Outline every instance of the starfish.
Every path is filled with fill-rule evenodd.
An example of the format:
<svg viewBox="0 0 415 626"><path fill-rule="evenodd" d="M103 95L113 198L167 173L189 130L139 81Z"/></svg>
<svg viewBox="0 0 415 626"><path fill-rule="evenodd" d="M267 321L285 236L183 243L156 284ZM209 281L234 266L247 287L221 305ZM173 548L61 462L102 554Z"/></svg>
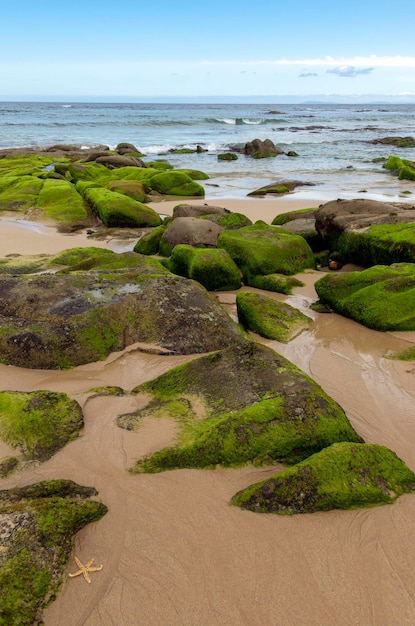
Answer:
<svg viewBox="0 0 415 626"><path fill-rule="evenodd" d="M74 557L75 561L79 568L79 570L74 573L69 573L69 577L75 577L82 574L87 583L91 584L91 580L89 576L89 572L101 571L103 567L102 563L100 566L93 566L94 558L91 558L84 566L81 562L75 555Z"/></svg>

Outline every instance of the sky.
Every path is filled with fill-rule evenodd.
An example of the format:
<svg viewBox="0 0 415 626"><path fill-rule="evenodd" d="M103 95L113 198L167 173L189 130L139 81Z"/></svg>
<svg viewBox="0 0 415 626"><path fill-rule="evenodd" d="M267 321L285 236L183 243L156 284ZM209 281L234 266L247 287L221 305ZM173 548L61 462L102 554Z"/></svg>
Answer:
<svg viewBox="0 0 415 626"><path fill-rule="evenodd" d="M73 0L66 2L16 0L2 3L0 27L0 100L76 100L131 101L169 99L228 99L266 97L311 100L415 101L415 45L414 41L415 1L401 0L397 4L368 0L328 1L298 0L205 0L201 2L194 0Z"/></svg>

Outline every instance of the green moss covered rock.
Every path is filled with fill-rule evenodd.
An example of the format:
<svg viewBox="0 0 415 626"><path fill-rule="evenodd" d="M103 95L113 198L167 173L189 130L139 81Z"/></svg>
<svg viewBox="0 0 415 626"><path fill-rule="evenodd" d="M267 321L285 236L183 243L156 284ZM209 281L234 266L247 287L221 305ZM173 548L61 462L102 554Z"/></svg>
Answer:
<svg viewBox="0 0 415 626"><path fill-rule="evenodd" d="M240 271L226 251L222 249L211 249L195 248L189 245L182 244L176 246L172 252L169 263L169 269L174 273L197 281L203 285L208 291L219 291L239 289L241 285L241 275Z"/></svg>
<svg viewBox="0 0 415 626"><path fill-rule="evenodd" d="M280 274L269 274L265 275L254 276L250 278L250 286L260 289L290 295L294 287L299 287L305 284L297 278L292 276L287 276Z"/></svg>
<svg viewBox="0 0 415 626"><path fill-rule="evenodd" d="M111 191L108 189L92 187L85 190L84 197L93 210L107 227L116 226L133 226L137 227L150 226L157 226L161 224L161 218L153 209L123 194Z"/></svg>
<svg viewBox="0 0 415 626"><path fill-rule="evenodd" d="M116 269L100 269L96 271L78 271L67 274L44 274L40 276L0 276L0 291L3 295L0 304L0 358L3 362L30 368L65 368L106 358L111 352L122 350L127 346L137 342L154 343L176 354L188 354L216 350L240 339L240 330L214 298L198 283L171 274L157 260L134 253L128 253L128 265L132 254L135 267L126 270L118 267L118 255L114 255L114 260L101 257L101 266L116 263Z"/></svg>
<svg viewBox="0 0 415 626"><path fill-rule="evenodd" d="M143 183L139 181L129 180L114 180L107 183L107 187L110 191L114 191L125 195L137 201L142 203L147 200L147 193L149 190L148 186Z"/></svg>
<svg viewBox="0 0 415 626"><path fill-rule="evenodd" d="M276 300L262 294L250 292L239 292L236 297L236 302L239 321L246 329L257 333L263 337L283 342L288 342L302 332L310 327L312 323L312 319L308 317L290 305Z"/></svg>
<svg viewBox="0 0 415 626"><path fill-rule="evenodd" d="M0 176L0 210L5 211L23 211L35 206L37 202L38 196L45 182L41 179L31 175L25 176Z"/></svg>
<svg viewBox="0 0 415 626"><path fill-rule="evenodd" d="M256 512L287 514L306 513L336 509L347 509L393 503L401 494L415 491L415 474L388 448L378 445L343 442L333 444L296 465L264 481L251 486L237 493L232 499L232 503L246 509Z"/></svg>
<svg viewBox="0 0 415 626"><path fill-rule="evenodd" d="M27 459L45 460L49 458L69 441L76 438L83 425L82 411L78 403L63 393L57 393L46 391L37 391L29 393L9 391L0 392L0 437L11 446L20 450Z"/></svg>
<svg viewBox="0 0 415 626"><path fill-rule="evenodd" d="M5 523L5 532L2 532L2 549L0 553L0 624L10 626L29 626L42 623L42 611L54 598L63 580L64 570L72 548L72 537L87 524L99 520L108 510L101 502L90 500L98 494L94 488L82 487L68 480L54 480L30 485L26 487L0 491L0 519Z"/></svg>
<svg viewBox="0 0 415 626"><path fill-rule="evenodd" d="M172 170L165 172L157 173L149 179L149 184L153 190L166 195L189 196L204 196L204 190L202 186L196 182L186 173Z"/></svg>
<svg viewBox="0 0 415 626"><path fill-rule="evenodd" d="M307 268L314 268L313 254L310 247L302 237L287 233L279 227L268 225L264 223L258 223L236 230L226 230L219 234L217 246L226 250L243 273L245 282L249 285L252 278L261 275L276 274L293 275Z"/></svg>
<svg viewBox="0 0 415 626"><path fill-rule="evenodd" d="M44 181L43 187L39 193L36 204L37 208L42 210L44 217L62 223L75 223L84 220L88 217L88 208L86 203L76 189L74 185L65 180L48 179Z"/></svg>
<svg viewBox="0 0 415 626"><path fill-rule="evenodd" d="M184 467L205 467L220 464L225 466L238 465L249 462L260 463L278 461L294 463L337 441L362 441L351 426L340 406L327 396L319 386L291 363L268 348L246 340L245 343L205 356L173 369L152 381L138 387L133 391L152 395L147 406L123 421L123 427L132 428L146 415L170 415L179 420L182 426L181 438L176 446L161 450L148 457L138 460L134 471L155 472Z"/></svg>
<svg viewBox="0 0 415 626"><path fill-rule="evenodd" d="M163 234L166 228L163 224L159 226L152 229L148 232L144 234L134 246L134 252L146 255L153 255L158 254L159 250L160 242Z"/></svg>
<svg viewBox="0 0 415 626"><path fill-rule="evenodd" d="M389 266L383 266L379 265L360 272L350 272L331 274L327 274L316 282L315 289L322 303L327 304L336 312L352 319L372 329L383 331L392 331L415 330L415 264L407 264L403 263Z"/></svg>

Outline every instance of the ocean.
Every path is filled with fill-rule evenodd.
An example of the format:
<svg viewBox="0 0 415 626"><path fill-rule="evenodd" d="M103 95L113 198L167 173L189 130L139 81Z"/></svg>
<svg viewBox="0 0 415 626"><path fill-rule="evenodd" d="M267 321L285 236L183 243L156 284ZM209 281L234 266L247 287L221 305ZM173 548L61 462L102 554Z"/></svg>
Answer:
<svg viewBox="0 0 415 626"><path fill-rule="evenodd" d="M307 103L303 104L208 104L78 103L2 102L0 106L0 148L32 146L43 147L58 143L79 144L86 147L103 144L113 148L120 142L132 142L145 156L144 160L166 159L175 167L200 169L211 177L203 182L207 198L241 198L261 186L279 181L296 180L314 185L296 187L296 197L337 198L370 197L374 199L394 201L411 198L408 192L415 193L415 182L399 180L373 159L387 158L391 153L415 162L415 148L399 148L390 145L374 144L374 140L390 136L415 136L415 104L388 104L352 105ZM240 155L237 161L217 161L218 153L231 150L235 146L241 146L255 138L270 139L285 152L295 151L298 157L281 156L258 160ZM174 148L195 148L198 144L207 151L199 154L170 154Z"/></svg>

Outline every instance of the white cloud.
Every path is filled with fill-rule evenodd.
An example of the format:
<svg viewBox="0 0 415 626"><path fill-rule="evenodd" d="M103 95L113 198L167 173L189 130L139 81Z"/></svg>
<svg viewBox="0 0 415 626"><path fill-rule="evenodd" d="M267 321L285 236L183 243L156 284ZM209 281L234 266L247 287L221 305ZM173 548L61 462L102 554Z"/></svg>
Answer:
<svg viewBox="0 0 415 626"><path fill-rule="evenodd" d="M337 75L341 77L354 77L360 74L368 74L372 72L374 68L373 67L365 68L356 68L355 66L347 65L343 65L338 67L331 69L326 70L327 73L332 73Z"/></svg>

